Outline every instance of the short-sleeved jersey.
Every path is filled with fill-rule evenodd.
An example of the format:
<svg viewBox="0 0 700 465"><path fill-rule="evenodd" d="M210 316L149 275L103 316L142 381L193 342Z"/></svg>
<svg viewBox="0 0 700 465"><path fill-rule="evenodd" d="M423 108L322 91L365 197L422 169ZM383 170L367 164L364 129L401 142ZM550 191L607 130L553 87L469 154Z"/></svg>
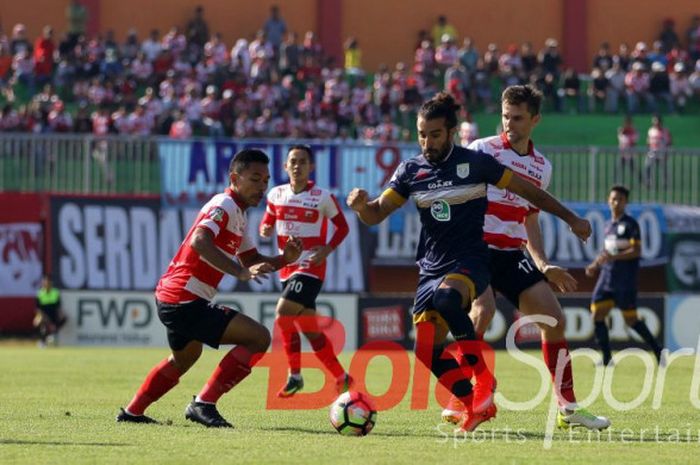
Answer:
<svg viewBox="0 0 700 465"><path fill-rule="evenodd" d="M610 255L615 255L636 244L641 242L640 229L638 223L634 218L625 213L616 221L611 221L605 225L604 248ZM616 260L610 261L602 265L599 279L608 280L609 286L636 286L639 266L639 258L627 260Z"/></svg>
<svg viewBox="0 0 700 465"><path fill-rule="evenodd" d="M454 145L452 151L442 162L435 164L428 162L422 154L403 161L395 172L384 195L388 196L396 203L401 204L410 197L415 201L422 224L416 258L421 274L438 276L447 272L462 259L487 258L487 248L483 238L484 217L487 206L487 183L505 187L513 173L488 155Z"/></svg>
<svg viewBox="0 0 700 465"><path fill-rule="evenodd" d="M198 254L190 245L191 238L197 228L206 228L213 233L215 246L222 252L233 260L233 256L254 250L254 246L247 232L247 216L244 205L238 202L232 190L228 189L223 193L217 194L203 206L178 251L158 283L156 290L156 298L161 302L173 304L189 302L198 298L210 300L215 296L217 288L225 272L215 267Z"/></svg>
<svg viewBox="0 0 700 465"><path fill-rule="evenodd" d="M527 234L524 224L525 219L528 214L539 211L530 202L507 190L494 187L488 187L488 205L484 225L484 239L489 247L504 250L521 249L527 242ZM531 140L528 146L528 152L522 155L515 151L510 144L506 135L502 135L479 139L469 145L469 149L481 151L490 155L511 170L515 174L542 189L546 189L550 183L552 169L551 164L542 154L535 149Z"/></svg>
<svg viewBox="0 0 700 465"><path fill-rule="evenodd" d="M275 226L279 250L281 254L290 235L302 239L303 250L299 259L293 263L283 267L280 271L280 277L283 282L296 273L304 274L324 280L326 270L326 261L317 266L310 266L307 261L314 248L326 245L328 226L328 220L343 214L336 198L327 190L316 186L310 182L306 189L298 193L294 193L290 184L277 186L270 190L267 196L267 208L263 223Z"/></svg>

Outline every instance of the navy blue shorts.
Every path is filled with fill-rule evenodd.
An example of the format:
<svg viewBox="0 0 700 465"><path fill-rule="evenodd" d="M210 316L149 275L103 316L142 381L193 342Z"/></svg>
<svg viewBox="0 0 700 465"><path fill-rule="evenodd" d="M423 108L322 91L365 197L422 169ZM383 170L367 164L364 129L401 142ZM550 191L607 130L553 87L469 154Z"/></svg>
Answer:
<svg viewBox="0 0 700 465"><path fill-rule="evenodd" d="M415 315L428 311L434 310L433 299L435 292L443 280L450 275L460 275L465 278L470 289L472 300L476 299L488 287L490 279L488 264L485 260L480 258L472 260L464 260L456 264L454 268L447 273L438 276L430 275L420 275L415 297L413 309L414 321L416 321Z"/></svg>
<svg viewBox="0 0 700 465"><path fill-rule="evenodd" d="M605 301L613 301L615 307L623 311L628 310L632 310L637 308L637 291L636 287L628 286L611 286L608 280L599 278L593 291L591 302L592 302L592 307Z"/></svg>

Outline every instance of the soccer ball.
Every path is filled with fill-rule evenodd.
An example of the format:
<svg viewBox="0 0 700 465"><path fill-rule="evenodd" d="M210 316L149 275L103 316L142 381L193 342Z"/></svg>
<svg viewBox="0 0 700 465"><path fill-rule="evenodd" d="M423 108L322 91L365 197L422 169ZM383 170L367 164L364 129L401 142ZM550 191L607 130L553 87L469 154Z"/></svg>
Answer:
<svg viewBox="0 0 700 465"><path fill-rule="evenodd" d="M332 404L330 410L330 420L332 425L341 435L354 436L363 436L368 434L373 428L376 422L377 412L373 403L368 395L355 391L349 391L340 395Z"/></svg>

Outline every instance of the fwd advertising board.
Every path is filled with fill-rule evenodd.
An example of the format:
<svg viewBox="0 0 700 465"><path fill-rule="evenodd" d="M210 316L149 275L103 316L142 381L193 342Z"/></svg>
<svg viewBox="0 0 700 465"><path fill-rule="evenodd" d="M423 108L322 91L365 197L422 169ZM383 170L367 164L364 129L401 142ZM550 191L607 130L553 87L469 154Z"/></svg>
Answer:
<svg viewBox="0 0 700 465"><path fill-rule="evenodd" d="M63 304L69 321L60 333L60 343L68 345L143 346L167 346L166 330L158 318L153 292L146 292L65 291L63 295ZM345 350L353 350L357 349L357 295L321 294L317 300L317 310L319 315L331 317L339 321L345 330ZM275 315L278 293L223 293L218 295L215 301L243 313L260 322L272 331Z"/></svg>

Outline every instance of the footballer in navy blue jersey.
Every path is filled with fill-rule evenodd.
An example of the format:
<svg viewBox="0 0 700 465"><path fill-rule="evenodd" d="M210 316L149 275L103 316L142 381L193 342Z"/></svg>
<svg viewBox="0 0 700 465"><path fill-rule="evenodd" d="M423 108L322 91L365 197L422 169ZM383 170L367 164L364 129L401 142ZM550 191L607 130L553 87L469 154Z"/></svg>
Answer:
<svg viewBox="0 0 700 465"><path fill-rule="evenodd" d="M420 216L422 227L416 258L422 275L443 275L462 259L476 257L487 259L487 248L483 238L483 226L487 203L486 193L487 183L503 187L509 182L512 173L490 156L454 145L441 164L432 164L422 155L418 155L401 163L394 174L384 195L390 196L395 203L402 204L409 198L414 200Z"/></svg>
<svg viewBox="0 0 700 465"><path fill-rule="evenodd" d="M456 131L458 106L449 94L441 93L422 105L417 118L418 139L422 153L400 164L385 191L377 198L370 200L366 190L352 189L346 201L364 224L373 225L380 223L410 199L415 202L419 212L422 228L416 255L420 276L414 304L414 322L416 326L416 356L463 405L465 410L461 423L461 430L472 431L481 423L495 416L496 408L493 402L493 367L484 363L483 352L462 350L457 357L442 355L448 330L458 343L475 340L474 326L468 316L472 301L489 286L488 251L483 240L483 226L487 203L487 183L506 188L567 221L576 235L584 239L590 235L590 224L572 213L545 192L517 176L487 155L453 145ZM465 363L472 367L476 382L473 394L469 377L465 376ZM449 372L452 383L447 383L442 375ZM454 373L462 374L455 380Z"/></svg>
<svg viewBox="0 0 700 465"><path fill-rule="evenodd" d="M623 311L636 311L636 300L639 263L639 257L636 253L631 255L632 258L605 261L600 267L600 271L592 299L594 304L612 300L618 308ZM604 246L605 252L611 257L630 249L641 248L641 240L639 226L636 220L624 212L621 217L612 220L605 225Z"/></svg>
<svg viewBox="0 0 700 465"><path fill-rule="evenodd" d="M595 335L603 355L603 363L607 365L611 360L611 352L607 325L605 319L614 306L621 310L626 323L640 335L653 351L659 361L661 356L661 348L644 322L637 317L637 298L639 259L641 252L641 236L638 222L624 211L629 197L629 190L623 186L612 186L608 200L612 216L611 221L605 225L604 249L586 269L586 274L591 277L600 272L592 296L591 305L595 326Z"/></svg>

